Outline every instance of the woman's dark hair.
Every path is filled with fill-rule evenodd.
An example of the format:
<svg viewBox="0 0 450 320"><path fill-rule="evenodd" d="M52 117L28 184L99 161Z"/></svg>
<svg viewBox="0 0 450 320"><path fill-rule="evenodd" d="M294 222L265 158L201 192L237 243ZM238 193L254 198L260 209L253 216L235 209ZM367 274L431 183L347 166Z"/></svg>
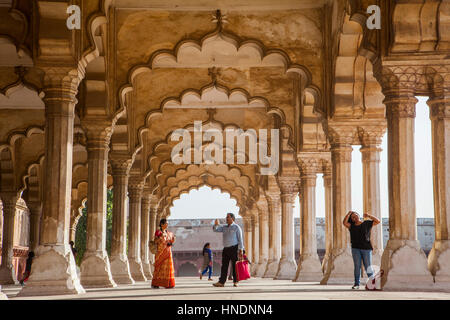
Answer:
<svg viewBox="0 0 450 320"><path fill-rule="evenodd" d="M160 220L159 227L162 232L163 230L162 229L162 225L166 224L167 220L167 219L164 218Z"/></svg>
<svg viewBox="0 0 450 320"><path fill-rule="evenodd" d="M349 224L354 225L355 223L351 218L351 217L353 214L357 214L359 217L359 214L358 213L354 211L350 211L351 213L348 219L348 223L351 223Z"/></svg>
<svg viewBox="0 0 450 320"><path fill-rule="evenodd" d="M28 253L28 257L33 258L34 258L35 255L33 251L31 251Z"/></svg>
<svg viewBox="0 0 450 320"><path fill-rule="evenodd" d="M203 248L203 255L206 251L206 249L208 245L210 245L209 241L207 244L206 242Z"/></svg>

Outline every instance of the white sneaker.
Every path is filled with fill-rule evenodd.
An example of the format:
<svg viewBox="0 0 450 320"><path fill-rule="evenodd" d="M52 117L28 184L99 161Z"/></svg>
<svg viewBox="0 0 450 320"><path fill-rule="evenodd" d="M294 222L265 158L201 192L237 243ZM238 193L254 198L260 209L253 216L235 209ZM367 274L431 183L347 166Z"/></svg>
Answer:
<svg viewBox="0 0 450 320"><path fill-rule="evenodd" d="M356 285L352 286L352 289L357 290L359 289L359 285Z"/></svg>

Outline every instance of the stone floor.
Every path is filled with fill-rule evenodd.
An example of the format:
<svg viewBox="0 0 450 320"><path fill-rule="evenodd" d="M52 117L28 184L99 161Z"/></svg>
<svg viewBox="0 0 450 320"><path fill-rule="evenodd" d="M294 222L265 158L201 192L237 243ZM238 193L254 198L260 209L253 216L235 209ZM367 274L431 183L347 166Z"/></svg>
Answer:
<svg viewBox="0 0 450 320"><path fill-rule="evenodd" d="M85 294L77 295L33 297L19 298L15 297L20 290L21 286L3 286L2 290L11 300L38 299L50 300L55 299L73 299L98 300L125 299L138 300L142 299L157 300L161 299L182 300L276 300L286 300L293 299L297 300L310 299L318 300L351 299L383 299L393 300L416 299L429 299L450 300L450 293L446 292L370 292L363 289L357 290L351 290L350 285L330 285L322 286L317 283L295 283L291 281L254 278L241 282L239 287L235 288L229 281L224 288L217 288L212 286L213 282L191 277L181 277L176 279L176 287L172 289L151 289L149 283L140 282L134 285L121 285L116 288L100 289L87 289Z"/></svg>

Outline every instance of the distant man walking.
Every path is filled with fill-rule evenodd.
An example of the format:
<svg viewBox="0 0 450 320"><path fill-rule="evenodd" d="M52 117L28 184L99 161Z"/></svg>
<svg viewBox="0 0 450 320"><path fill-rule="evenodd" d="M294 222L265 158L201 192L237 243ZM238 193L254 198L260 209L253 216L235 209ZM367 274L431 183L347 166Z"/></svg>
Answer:
<svg viewBox="0 0 450 320"><path fill-rule="evenodd" d="M238 258L242 257L243 251L244 249L242 233L240 226L234 223L235 217L233 213L227 213L226 220L227 225L219 225L219 220L217 219L215 220L215 224L213 227L214 232L223 232L223 240L224 248L222 254L222 258L221 275L218 282L213 284L216 287L223 287L227 279L228 267L231 260L232 265L234 286L237 287L237 281L235 266Z"/></svg>

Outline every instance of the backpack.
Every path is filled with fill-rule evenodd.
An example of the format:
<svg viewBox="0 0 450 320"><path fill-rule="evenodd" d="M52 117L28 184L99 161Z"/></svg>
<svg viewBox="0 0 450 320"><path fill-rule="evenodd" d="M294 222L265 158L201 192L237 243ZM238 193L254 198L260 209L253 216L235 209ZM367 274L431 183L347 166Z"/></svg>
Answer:
<svg viewBox="0 0 450 320"><path fill-rule="evenodd" d="M152 254L156 254L157 252L157 245L155 241L156 240L150 240L149 243L149 247L150 251Z"/></svg>

